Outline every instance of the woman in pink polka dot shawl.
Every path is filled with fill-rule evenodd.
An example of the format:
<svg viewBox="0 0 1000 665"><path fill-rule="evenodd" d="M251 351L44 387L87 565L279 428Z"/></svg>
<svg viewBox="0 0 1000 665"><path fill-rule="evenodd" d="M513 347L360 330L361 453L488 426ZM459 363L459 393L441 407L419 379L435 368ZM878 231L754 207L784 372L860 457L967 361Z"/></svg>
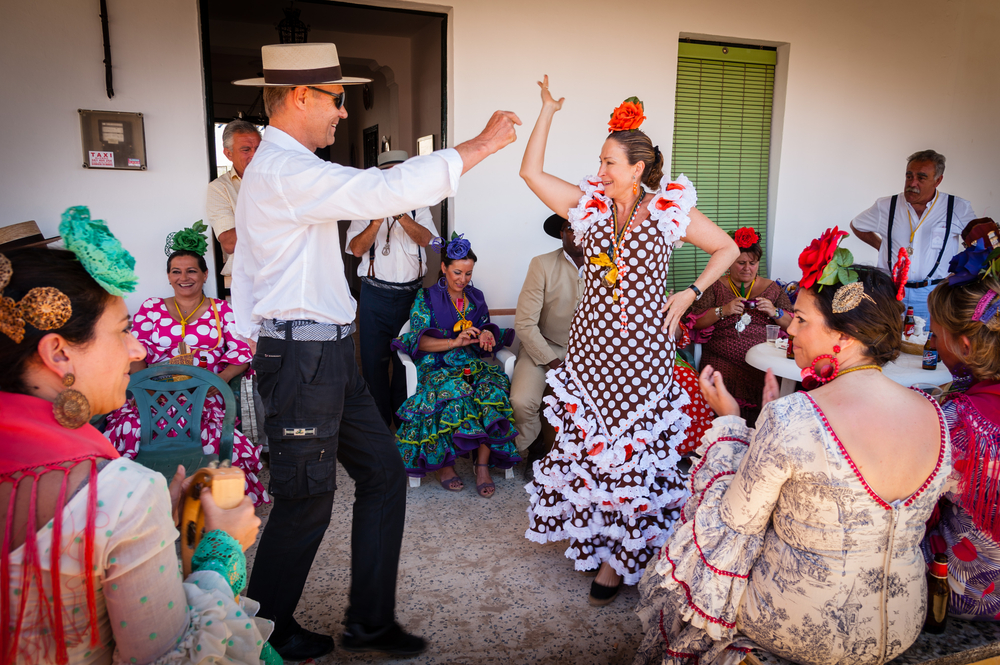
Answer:
<svg viewBox="0 0 1000 665"><path fill-rule="evenodd" d="M133 317L132 333L147 350L146 361L133 364L132 374L150 365L167 362L179 353L178 346L183 339L196 357L198 366L216 373L226 382L245 373L252 356L249 345L233 331L234 316L228 302L206 297L201 292L208 275L204 258L195 251L180 250L173 252L168 260L168 278L175 294L172 298L147 298ZM135 459L140 447L140 415L132 399L108 416L105 434L123 456ZM247 494L257 506L271 501L258 477L261 467L258 448L241 432L235 431L232 463L244 471ZM203 411L201 432L203 449L206 454L218 453L224 416L224 400L213 388L207 397Z"/></svg>

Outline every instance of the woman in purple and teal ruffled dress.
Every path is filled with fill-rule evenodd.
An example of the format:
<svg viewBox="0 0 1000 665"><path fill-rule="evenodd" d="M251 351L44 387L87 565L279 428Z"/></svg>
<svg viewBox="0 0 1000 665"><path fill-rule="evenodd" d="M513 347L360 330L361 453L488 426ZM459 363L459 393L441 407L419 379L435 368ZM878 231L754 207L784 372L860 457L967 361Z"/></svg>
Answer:
<svg viewBox="0 0 1000 665"><path fill-rule="evenodd" d="M465 486L453 467L458 456L473 455L477 492L486 499L492 497L496 488L490 477L489 466L507 470L521 460L512 441L516 435L509 398L510 382L502 370L481 359L512 342L513 329L501 329L490 321L489 309L481 291L470 285L476 258L467 239L453 235L451 242L439 237L430 244L441 253L443 277L438 283L419 292L411 309L410 331L393 341L393 348L404 351L414 359L418 372L418 387L396 413L403 422L397 432L397 444L409 476L418 478L435 471L442 488L459 492Z"/></svg>

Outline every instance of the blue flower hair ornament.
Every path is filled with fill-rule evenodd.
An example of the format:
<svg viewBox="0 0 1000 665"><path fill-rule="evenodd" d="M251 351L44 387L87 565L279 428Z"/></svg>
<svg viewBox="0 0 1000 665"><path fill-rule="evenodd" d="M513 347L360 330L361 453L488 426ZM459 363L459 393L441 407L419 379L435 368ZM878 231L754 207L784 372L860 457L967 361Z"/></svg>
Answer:
<svg viewBox="0 0 1000 665"><path fill-rule="evenodd" d="M952 274L948 278L949 285L956 286L969 283L980 279L981 273L994 274L1000 273L1000 248L995 249L988 246L982 237L964 250L953 257L949 264L949 270Z"/></svg>
<svg viewBox="0 0 1000 665"><path fill-rule="evenodd" d="M85 269L108 293L117 297L135 291L138 279L134 272L135 260L111 232L103 220L91 220L89 210L86 206L75 206L67 209L63 214L59 229L65 248L74 253Z"/></svg>
<svg viewBox="0 0 1000 665"><path fill-rule="evenodd" d="M458 260L465 259L471 249L471 243L460 234L453 233L450 241L446 241L443 237L434 238L429 244L437 253L445 255L452 260Z"/></svg>

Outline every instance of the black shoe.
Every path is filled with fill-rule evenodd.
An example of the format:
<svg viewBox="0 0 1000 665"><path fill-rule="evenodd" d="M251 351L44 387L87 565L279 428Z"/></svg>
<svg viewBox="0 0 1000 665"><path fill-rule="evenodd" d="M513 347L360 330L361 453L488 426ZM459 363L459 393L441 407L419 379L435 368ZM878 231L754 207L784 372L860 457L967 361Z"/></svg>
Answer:
<svg viewBox="0 0 1000 665"><path fill-rule="evenodd" d="M598 584L595 579L592 583L588 601L591 606L598 607L607 605L614 601L620 590L622 585L621 581L616 587L610 587Z"/></svg>
<svg viewBox="0 0 1000 665"><path fill-rule="evenodd" d="M270 644L283 660L292 661L302 661L312 658L318 658L331 652L335 649L334 639L330 636L320 634L298 627L297 631L280 643L271 640Z"/></svg>
<svg viewBox="0 0 1000 665"><path fill-rule="evenodd" d="M343 650L351 652L381 652L393 655L404 656L413 656L421 653L427 648L427 642L423 638L406 633L395 621L387 628L375 633L366 632L360 624L346 624L341 645Z"/></svg>

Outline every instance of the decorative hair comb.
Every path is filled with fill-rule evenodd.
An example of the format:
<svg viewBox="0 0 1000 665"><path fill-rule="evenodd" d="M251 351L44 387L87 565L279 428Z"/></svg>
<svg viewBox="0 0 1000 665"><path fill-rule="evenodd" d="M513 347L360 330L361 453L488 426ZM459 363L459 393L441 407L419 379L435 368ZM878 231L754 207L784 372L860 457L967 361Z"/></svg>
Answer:
<svg viewBox="0 0 1000 665"><path fill-rule="evenodd" d="M633 96L628 98L611 113L609 124L609 132L622 131L629 131L638 129L646 118L644 114L644 104L637 97Z"/></svg>
<svg viewBox="0 0 1000 665"><path fill-rule="evenodd" d="M203 220L199 220L191 226L180 231L168 234L164 250L166 255L169 255L176 251L192 251L200 256L204 256L207 250L207 239L204 232L209 228L203 222Z"/></svg>
<svg viewBox="0 0 1000 665"><path fill-rule="evenodd" d="M0 253L0 331L18 344L24 339L25 325L29 324L40 330L52 330L64 326L70 319L72 313L71 300L59 290L53 287L33 287L18 303L11 298L2 296L3 291L9 283L13 275L12 262Z"/></svg>

